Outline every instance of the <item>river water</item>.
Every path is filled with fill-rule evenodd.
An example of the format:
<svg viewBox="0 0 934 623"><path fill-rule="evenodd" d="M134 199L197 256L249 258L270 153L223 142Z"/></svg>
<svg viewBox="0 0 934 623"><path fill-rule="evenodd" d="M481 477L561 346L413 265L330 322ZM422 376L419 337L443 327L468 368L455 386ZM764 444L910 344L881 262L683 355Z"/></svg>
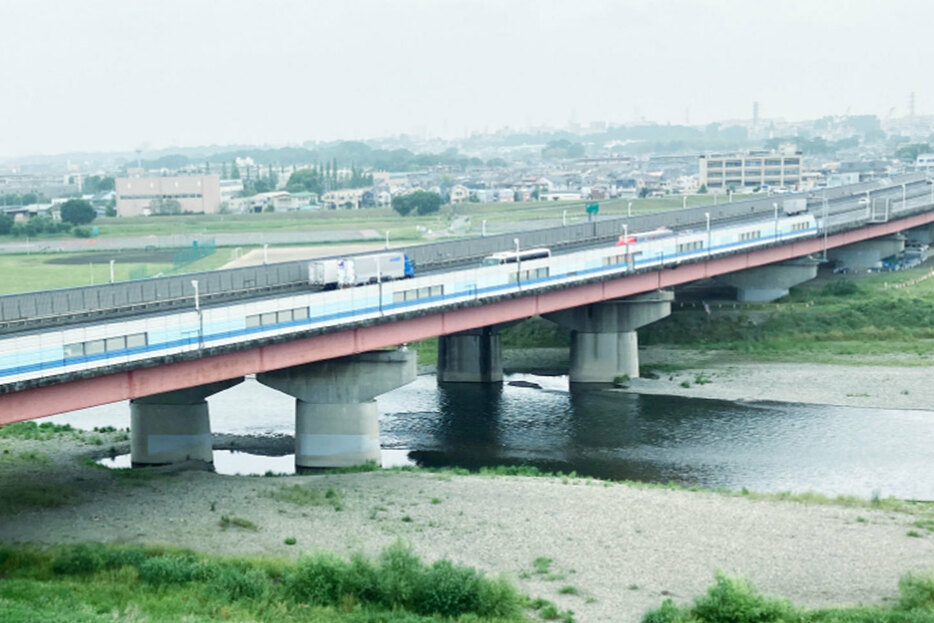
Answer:
<svg viewBox="0 0 934 623"><path fill-rule="evenodd" d="M934 413L925 411L870 409L779 403L741 403L631 394L608 390L569 391L567 376L508 375L507 381L533 383L540 387L457 384L439 387L434 376L422 375L414 383L379 397L384 465L464 466L469 467L527 464L548 470L611 478L768 492L789 491L934 500ZM293 398L248 378L244 383L209 398L213 432L242 435L293 434ZM117 403L48 418L87 429L97 426L129 427L128 403ZM290 471L290 457L263 457L216 451L215 468L226 473ZM128 464L128 456L113 464Z"/></svg>

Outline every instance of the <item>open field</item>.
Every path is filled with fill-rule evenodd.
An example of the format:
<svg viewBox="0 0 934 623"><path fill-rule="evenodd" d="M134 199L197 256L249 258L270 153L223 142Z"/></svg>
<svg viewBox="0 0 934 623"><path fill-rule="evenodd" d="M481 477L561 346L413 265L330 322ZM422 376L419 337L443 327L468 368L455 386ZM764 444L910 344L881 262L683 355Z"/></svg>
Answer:
<svg viewBox="0 0 934 623"><path fill-rule="evenodd" d="M282 232L313 230L326 231L350 229L364 229L390 232L391 239L410 241L422 239L424 231L445 231L456 217L470 217L473 232L480 229L480 220L487 220L490 225L523 221L559 221L566 211L569 223L586 221L585 207L594 201L503 203L470 203L443 206L438 213L426 216L400 216L389 208L371 208L359 210L320 210L280 213L236 214L194 214L151 217L100 217L93 222L99 237L104 238L183 234L207 236L225 233ZM682 207L683 197L673 197L631 200L633 215L665 211ZM601 216L626 214L630 200L616 199L599 201ZM688 207L711 203L714 199L708 195L694 195L687 198ZM40 234L35 240L60 238L62 234ZM0 241L16 241L14 237L4 236Z"/></svg>
<svg viewBox="0 0 934 623"><path fill-rule="evenodd" d="M101 218L94 222L103 237L120 237L144 235L195 234L294 231L310 229L325 230L365 228L391 232L391 239L416 239L421 236L416 230L416 225L433 231L447 228L453 216L468 216L486 219L492 222L560 219L566 209L569 219L586 220L585 207L594 201L581 200L565 202L481 203L467 203L443 207L437 214L426 216L400 216L389 208L373 208L358 210L321 210L281 213L198 215L186 215L151 217ZM682 196L674 197L632 200L632 214L643 214L682 208ZM600 215L623 215L627 213L629 200L616 199L596 202L600 204ZM714 199L708 195L694 195L687 198L688 207L711 203ZM473 223L474 230L479 228L479 223Z"/></svg>
<svg viewBox="0 0 934 623"><path fill-rule="evenodd" d="M40 254L0 254L0 295L6 294L107 283L110 279L110 260L115 259L114 274L116 282L130 280L132 271L144 268L148 276L185 273L217 269L231 260L231 249L218 249L214 254L178 268L174 266L172 259L174 251L141 252L137 251Z"/></svg>

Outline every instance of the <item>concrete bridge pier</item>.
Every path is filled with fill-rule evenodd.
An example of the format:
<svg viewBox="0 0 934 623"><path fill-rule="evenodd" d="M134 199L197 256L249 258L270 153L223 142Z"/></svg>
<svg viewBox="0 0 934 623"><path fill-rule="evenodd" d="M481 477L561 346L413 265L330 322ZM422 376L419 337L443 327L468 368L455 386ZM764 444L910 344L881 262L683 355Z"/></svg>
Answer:
<svg viewBox="0 0 934 623"><path fill-rule="evenodd" d="M893 235L867 240L828 250L828 258L836 262L839 267L843 267L853 271L864 271L874 267L883 259L902 253L905 247L905 237L899 233Z"/></svg>
<svg viewBox="0 0 934 623"><path fill-rule="evenodd" d="M674 294L668 291L656 291L622 299L607 301L550 313L543 317L571 330L570 361L569 379L573 383L611 383L616 377L626 375L636 379L639 375L638 345L636 329L670 315Z"/></svg>
<svg viewBox="0 0 934 623"><path fill-rule="evenodd" d="M213 464L211 432L208 407L205 398L242 382L243 377L137 398L130 401L131 419L131 463L135 466L171 464L191 460L203 461L207 464Z"/></svg>
<svg viewBox="0 0 934 623"><path fill-rule="evenodd" d="M439 337L437 375L438 382L499 383L503 381L502 351L500 333L500 326L488 326Z"/></svg>
<svg viewBox="0 0 934 623"><path fill-rule="evenodd" d="M351 466L380 461L379 424L375 397L411 382L417 377L415 351L395 350L391 351L375 351L256 374L257 381L296 398L295 459L297 468L326 468Z"/></svg>
<svg viewBox="0 0 934 623"><path fill-rule="evenodd" d="M791 287L815 278L818 270L819 261L808 258L801 258L781 263L761 266L719 276L716 281L735 287L737 291L737 300L744 302L769 302L780 298L788 294Z"/></svg>

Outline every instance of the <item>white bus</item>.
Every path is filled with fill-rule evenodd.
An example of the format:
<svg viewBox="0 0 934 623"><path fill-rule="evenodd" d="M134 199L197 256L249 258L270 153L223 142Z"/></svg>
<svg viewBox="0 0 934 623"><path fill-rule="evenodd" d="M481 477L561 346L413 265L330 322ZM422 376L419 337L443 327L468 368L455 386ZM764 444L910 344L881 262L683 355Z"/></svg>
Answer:
<svg viewBox="0 0 934 623"><path fill-rule="evenodd" d="M495 253L483 259L482 265L487 266L491 266L521 262L543 258L549 258L551 255L550 249L544 248L537 248L533 249L523 250L518 252L512 251L501 252Z"/></svg>

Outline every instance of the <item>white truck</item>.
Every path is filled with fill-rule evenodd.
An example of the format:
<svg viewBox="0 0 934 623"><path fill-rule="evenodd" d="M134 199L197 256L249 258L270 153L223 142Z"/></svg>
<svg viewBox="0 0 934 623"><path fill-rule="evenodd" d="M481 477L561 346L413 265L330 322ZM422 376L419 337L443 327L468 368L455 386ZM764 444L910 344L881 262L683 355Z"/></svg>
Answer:
<svg viewBox="0 0 934 623"><path fill-rule="evenodd" d="M414 265L406 254L399 252L388 252L378 254L337 259L329 259L313 261L308 263L309 281L311 285L329 289L341 287L350 287L372 283L414 277Z"/></svg>

